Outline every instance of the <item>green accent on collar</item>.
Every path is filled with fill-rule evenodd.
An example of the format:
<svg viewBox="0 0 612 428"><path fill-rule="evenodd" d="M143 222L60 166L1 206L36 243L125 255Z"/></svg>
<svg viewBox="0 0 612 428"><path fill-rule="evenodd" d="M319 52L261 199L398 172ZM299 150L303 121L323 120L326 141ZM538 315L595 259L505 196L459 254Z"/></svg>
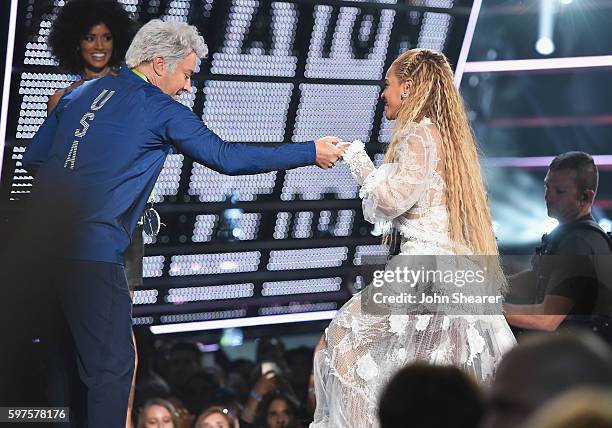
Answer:
<svg viewBox="0 0 612 428"><path fill-rule="evenodd" d="M149 82L147 78L143 73L139 71L134 68L131 68L131 71L140 77L147 82Z"/></svg>

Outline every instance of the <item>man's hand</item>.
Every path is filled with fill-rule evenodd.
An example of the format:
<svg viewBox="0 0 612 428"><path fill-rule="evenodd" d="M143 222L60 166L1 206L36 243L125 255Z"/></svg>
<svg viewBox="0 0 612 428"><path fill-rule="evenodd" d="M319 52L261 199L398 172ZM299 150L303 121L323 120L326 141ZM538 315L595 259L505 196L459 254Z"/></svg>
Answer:
<svg viewBox="0 0 612 428"><path fill-rule="evenodd" d="M323 169L327 169L333 167L338 160L342 157L346 148L335 147L341 140L336 137L326 136L315 141L316 151L316 165Z"/></svg>

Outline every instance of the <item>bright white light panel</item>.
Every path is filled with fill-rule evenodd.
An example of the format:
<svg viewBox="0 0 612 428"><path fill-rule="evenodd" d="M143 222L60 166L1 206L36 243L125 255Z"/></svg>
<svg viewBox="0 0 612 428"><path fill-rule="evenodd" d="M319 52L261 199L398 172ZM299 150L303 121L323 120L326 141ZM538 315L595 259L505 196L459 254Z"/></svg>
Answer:
<svg viewBox="0 0 612 428"><path fill-rule="evenodd" d="M261 220L261 213L244 213L241 217L238 222L238 226L241 232L237 239L244 241L256 239L258 234Z"/></svg>
<svg viewBox="0 0 612 428"><path fill-rule="evenodd" d="M270 11L271 19L271 31L272 46L263 46L262 42L253 42L251 46L247 44L247 34L258 11L260 2L256 0L234 0L231 6L224 41L220 51L213 54L211 72L215 74L230 74L237 75L294 77L298 57L293 55L293 45L298 19L297 8L295 4L283 2L272 2Z"/></svg>
<svg viewBox="0 0 612 428"><path fill-rule="evenodd" d="M209 242L213 237L214 232L219 226L219 216L210 214L211 215L197 215L195 224L194 233L192 237L192 242ZM253 240L257 238L261 221L261 213L242 213L235 226L241 233L237 236L233 235L237 239L243 241Z"/></svg>
<svg viewBox="0 0 612 428"><path fill-rule="evenodd" d="M351 176L349 168L345 163L341 162L331 169L323 170L314 166L303 167L291 170L286 172L281 197L281 201L293 200L297 198L304 200L319 200L323 198L324 194L333 194L338 199L352 199L357 197L359 186Z"/></svg>
<svg viewBox="0 0 612 428"><path fill-rule="evenodd" d="M135 290L134 292L133 305L146 305L155 304L158 300L158 290L152 289L150 290Z"/></svg>
<svg viewBox="0 0 612 428"><path fill-rule="evenodd" d="M424 12L417 47L422 48L426 48L441 51L444 49L448 32L451 24L451 17L449 14L433 12ZM453 0L423 0L423 6L449 9L453 7Z"/></svg>
<svg viewBox="0 0 612 428"><path fill-rule="evenodd" d="M213 286L192 287L174 288L169 289L167 294L163 299L168 303L178 304L198 301L221 300L253 297L254 283L242 283L240 284L233 284Z"/></svg>
<svg viewBox="0 0 612 428"><path fill-rule="evenodd" d="M260 251L250 251L252 252L228 253L210 254L180 255L172 256L169 273L170 276L201 275L244 272L250 272L257 271L261 255Z"/></svg>
<svg viewBox="0 0 612 428"><path fill-rule="evenodd" d="M52 22L59 10L60 5L59 2L53 2L55 3L50 13L43 15L35 34L31 36L26 46L25 56L23 61L24 65L41 65L52 66L57 65L57 63L48 50L47 41L48 34L49 34ZM26 15L27 19L32 17L31 13Z"/></svg>
<svg viewBox="0 0 612 428"><path fill-rule="evenodd" d="M145 256L143 259L143 278L161 277L163 273L163 269L165 258L164 256Z"/></svg>
<svg viewBox="0 0 612 428"><path fill-rule="evenodd" d="M446 41L446 37L450 25L451 17L449 14L436 13L432 12L425 12L419 36L418 47L431 49L439 51L443 51Z"/></svg>
<svg viewBox="0 0 612 428"><path fill-rule="evenodd" d="M331 310L335 310L338 306L336 302L307 303L301 303L295 302L288 305L283 305L265 306L258 309L258 315L272 315L296 313L311 312Z"/></svg>
<svg viewBox="0 0 612 428"><path fill-rule="evenodd" d="M164 165L153 190L152 197L153 202L159 203L164 201L164 196L177 195L184 157L182 154L169 154L165 160Z"/></svg>
<svg viewBox="0 0 612 428"><path fill-rule="evenodd" d="M15 163L15 168L12 179L9 200L14 200L19 199L21 195L28 194L30 191L32 186L33 178L26 170L22 168L22 164L23 154L26 148L23 146L14 146L12 151L11 158Z"/></svg>
<svg viewBox="0 0 612 428"><path fill-rule="evenodd" d="M296 212L294 220L294 226L293 230L292 237L297 239L304 238L312 238L312 226L313 212L306 211L304 212Z"/></svg>
<svg viewBox="0 0 612 428"><path fill-rule="evenodd" d="M336 22L332 21L333 7L329 5L320 5L315 7L314 18L315 22L311 37L309 53L306 67L305 76L311 78L365 79L372 80L381 79L382 73L395 12L388 9L380 11L380 22L375 26L375 15L367 13L362 14L362 9L351 7L341 7ZM364 43L371 42L371 47L368 52L359 55L364 57L355 58L356 51L352 41L352 34L356 25L358 29L358 41ZM327 32L333 32L331 47L329 52L324 52Z"/></svg>
<svg viewBox="0 0 612 428"><path fill-rule="evenodd" d="M336 267L341 266L343 261L347 259L348 247L341 247L317 248L310 249L288 250L274 250L270 252L270 259L267 267L269 271L282 270L305 269Z"/></svg>
<svg viewBox="0 0 612 428"><path fill-rule="evenodd" d="M47 115L47 101L49 97L59 89L65 88L80 78L79 76L66 74L54 73L41 73L23 72L20 77L19 90L19 94L21 98L18 123L15 137L18 139L29 139L33 137L38 130L39 126L43 123Z"/></svg>
<svg viewBox="0 0 612 428"><path fill-rule="evenodd" d="M192 238L192 242L209 242L212 238L213 233L218 220L218 216L213 214L208 214L204 215L197 215Z"/></svg>
<svg viewBox="0 0 612 428"><path fill-rule="evenodd" d="M346 141L361 140L365 142L369 140L373 122L374 111L378 101L380 86L360 85L300 84L301 97L297 115L293 141L303 141L328 135L334 135Z"/></svg>
<svg viewBox="0 0 612 428"><path fill-rule="evenodd" d="M333 278L329 278L302 280L270 282L264 282L262 288L262 296L268 296L288 295L297 294L304 294L328 292L339 291L341 287L342 280L339 276Z"/></svg>
<svg viewBox="0 0 612 428"><path fill-rule="evenodd" d="M392 135L392 127L394 122L386 119L385 115L383 113L382 117L380 130L378 138L379 143L390 143Z"/></svg>
<svg viewBox="0 0 612 428"><path fill-rule="evenodd" d="M186 322L208 320L226 319L244 317L247 313L247 309L234 309L230 310L201 312L184 314L166 315L160 316L160 322L165 323L171 323Z"/></svg>
<svg viewBox="0 0 612 428"><path fill-rule="evenodd" d="M218 202L226 200L228 196L234 195L238 201L251 201L257 199L257 195L264 195L271 194L274 189L276 177L276 172L252 175L232 176L223 175L194 161L188 191L189 195L197 196L201 202Z"/></svg>
<svg viewBox="0 0 612 428"><path fill-rule="evenodd" d="M370 264L374 259L378 260L380 258L386 257L388 254L388 248L384 245L363 245L361 246L357 246L355 252L353 261L354 265L358 266L366 264Z"/></svg>
<svg viewBox="0 0 612 428"><path fill-rule="evenodd" d="M204 110L202 118L209 128L227 141L250 142L282 142L284 138L285 127L290 99L293 89L293 83L246 82L224 81L207 81L204 88L205 98Z"/></svg>
<svg viewBox="0 0 612 428"><path fill-rule="evenodd" d="M349 210L340 210L338 211L335 219L333 219L333 213L328 210L321 211L317 228L321 232L327 231L333 236L351 236L356 211L351 209Z"/></svg>
<svg viewBox="0 0 612 428"><path fill-rule="evenodd" d="M287 212L279 212L276 219L274 231L273 235L274 239L286 239L289 235L289 229L291 220L293 216L293 213Z"/></svg>

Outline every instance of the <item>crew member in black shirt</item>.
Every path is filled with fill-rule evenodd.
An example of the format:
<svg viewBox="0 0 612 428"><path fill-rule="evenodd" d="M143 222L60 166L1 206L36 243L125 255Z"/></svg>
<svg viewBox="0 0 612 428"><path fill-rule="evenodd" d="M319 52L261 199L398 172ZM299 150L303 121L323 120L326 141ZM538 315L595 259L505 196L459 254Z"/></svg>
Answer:
<svg viewBox="0 0 612 428"><path fill-rule="evenodd" d="M536 249L536 254L532 260L533 269L509 277L511 287L531 288L533 292L533 304L504 304L504 312L509 324L523 329L553 331L563 327L587 327L605 336L610 334L610 318L612 303L610 296L612 254L609 237L593 219L591 210L598 186L598 170L591 156L582 152L567 152L554 158L545 177L545 200L549 217L559 220L559 226L551 233L543 237L541 246Z"/></svg>

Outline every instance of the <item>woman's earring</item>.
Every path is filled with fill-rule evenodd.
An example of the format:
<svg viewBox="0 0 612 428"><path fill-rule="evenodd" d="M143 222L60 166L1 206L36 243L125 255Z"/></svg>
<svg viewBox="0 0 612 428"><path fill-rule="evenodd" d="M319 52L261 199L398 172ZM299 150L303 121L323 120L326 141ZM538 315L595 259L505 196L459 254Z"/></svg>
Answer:
<svg viewBox="0 0 612 428"><path fill-rule="evenodd" d="M409 95L407 91L406 91L401 94L401 98L402 100L408 97L408 95Z"/></svg>

